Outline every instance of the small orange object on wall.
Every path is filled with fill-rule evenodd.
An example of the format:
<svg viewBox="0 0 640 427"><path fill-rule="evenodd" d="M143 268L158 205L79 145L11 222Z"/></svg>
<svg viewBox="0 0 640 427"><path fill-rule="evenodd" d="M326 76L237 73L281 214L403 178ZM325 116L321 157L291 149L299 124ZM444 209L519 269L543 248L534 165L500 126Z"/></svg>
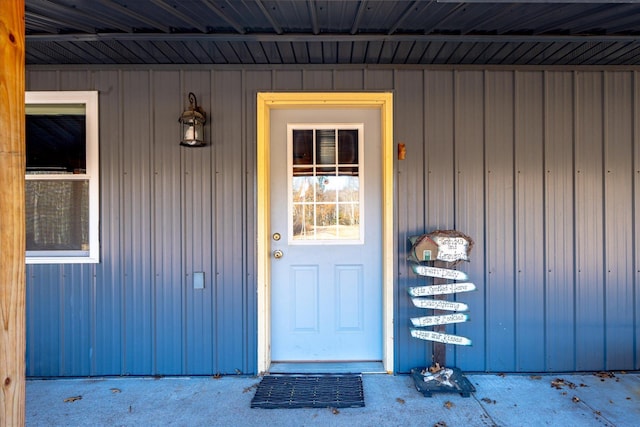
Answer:
<svg viewBox="0 0 640 427"><path fill-rule="evenodd" d="M405 160L406 154L406 147L404 143L399 143L398 146L398 160Z"/></svg>

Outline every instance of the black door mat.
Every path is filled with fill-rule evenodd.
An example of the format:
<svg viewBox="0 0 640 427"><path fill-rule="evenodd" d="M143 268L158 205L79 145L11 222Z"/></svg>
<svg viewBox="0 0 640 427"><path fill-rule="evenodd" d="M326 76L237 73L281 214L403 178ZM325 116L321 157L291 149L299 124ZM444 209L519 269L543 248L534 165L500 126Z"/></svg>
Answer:
<svg viewBox="0 0 640 427"><path fill-rule="evenodd" d="M251 408L279 409L288 408L325 408L329 407L336 408L365 407L362 380L362 375L270 375L263 377L251 402Z"/></svg>

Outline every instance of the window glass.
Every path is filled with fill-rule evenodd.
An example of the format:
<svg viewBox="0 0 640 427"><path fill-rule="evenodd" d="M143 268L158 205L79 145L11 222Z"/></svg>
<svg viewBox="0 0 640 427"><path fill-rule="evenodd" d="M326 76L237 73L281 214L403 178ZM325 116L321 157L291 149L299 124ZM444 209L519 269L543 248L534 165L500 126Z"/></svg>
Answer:
<svg viewBox="0 0 640 427"><path fill-rule="evenodd" d="M25 132L27 144L26 149L26 161L27 173L86 173L86 119L85 108L84 104L52 105L35 104L26 106L26 127Z"/></svg>
<svg viewBox="0 0 640 427"><path fill-rule="evenodd" d="M87 180L66 181L58 180L50 181L28 180L25 188L26 210L26 245L27 251L70 251L78 251L85 255L89 254L89 211L88 207L89 193L89 185Z"/></svg>
<svg viewBox="0 0 640 427"><path fill-rule="evenodd" d="M289 125L290 149L290 228L291 242L310 242L361 243L363 238L361 215L362 201L360 151L362 125L356 125L352 128L343 128L338 125Z"/></svg>

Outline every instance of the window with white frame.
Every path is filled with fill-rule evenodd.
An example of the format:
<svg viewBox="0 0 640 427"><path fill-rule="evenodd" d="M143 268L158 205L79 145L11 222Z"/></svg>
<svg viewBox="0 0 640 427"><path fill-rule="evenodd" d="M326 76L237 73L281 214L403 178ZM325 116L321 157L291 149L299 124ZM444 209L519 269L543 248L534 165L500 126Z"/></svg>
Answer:
<svg viewBox="0 0 640 427"><path fill-rule="evenodd" d="M27 264L76 263L99 263L99 162L98 93L94 91L44 91L40 92L26 92L25 100L26 124L26 179L25 188L26 210L26 260Z"/></svg>

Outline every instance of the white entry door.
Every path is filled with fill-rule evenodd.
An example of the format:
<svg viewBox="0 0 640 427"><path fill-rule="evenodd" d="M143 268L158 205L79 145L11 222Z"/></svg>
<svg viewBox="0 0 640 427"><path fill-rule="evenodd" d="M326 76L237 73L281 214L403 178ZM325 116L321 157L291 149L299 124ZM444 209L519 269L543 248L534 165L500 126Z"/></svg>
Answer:
<svg viewBox="0 0 640 427"><path fill-rule="evenodd" d="M271 360L275 362L294 361L380 361L383 357L382 310L382 199L380 113L377 109L305 109L301 110L275 110L271 112L270 182L271 196Z"/></svg>

